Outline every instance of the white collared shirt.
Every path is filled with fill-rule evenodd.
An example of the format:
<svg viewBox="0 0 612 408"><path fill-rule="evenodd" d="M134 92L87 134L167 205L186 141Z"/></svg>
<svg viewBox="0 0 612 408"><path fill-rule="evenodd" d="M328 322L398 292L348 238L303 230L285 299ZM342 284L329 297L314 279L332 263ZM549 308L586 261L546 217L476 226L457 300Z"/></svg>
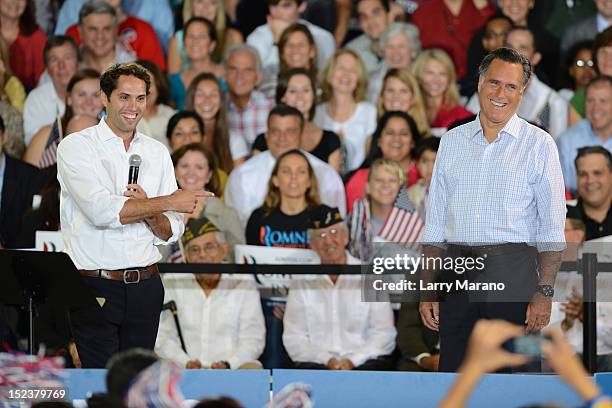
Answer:
<svg viewBox="0 0 612 408"><path fill-rule="evenodd" d="M612 307L611 296L612 280L607 273L602 273L597 278L596 328L597 350L597 355L604 355L612 353ZM555 283L555 293L552 305L550 322L548 327L560 327L565 317L565 313L561 309L561 305L567 301L571 297L572 289L577 290L579 294L582 294L582 284L583 276L576 272L558 273ZM564 334L567 340L577 352L582 353L583 349L583 323L576 319L572 327Z"/></svg>
<svg viewBox="0 0 612 408"><path fill-rule="evenodd" d="M174 301L177 306L178 316L187 352L182 350L173 316L170 312L162 312L155 348L156 354L173 361L183 367L190 360L198 360L206 367L217 361L227 361L231 368L237 368L247 362L257 360L263 351L265 344L265 325L259 295L252 276L242 276L222 275L217 288L206 295L192 274L165 274L163 279L165 290L165 302Z"/></svg>
<svg viewBox="0 0 612 408"><path fill-rule="evenodd" d="M325 364L333 357L340 359L347 358L357 367L367 360L391 353L395 346L396 330L394 324L392 308L390 302L362 302L362 275L340 275L334 285L328 275L293 276L284 317L283 343L292 360L298 362L312 362ZM347 264L361 264L359 260L347 253Z"/></svg>
<svg viewBox="0 0 612 408"><path fill-rule="evenodd" d="M41 128L54 122L56 118L56 115L63 116L65 111L65 103L58 95L51 80L38 86L30 92L25 102L23 115L24 117L24 139L26 146L30 143L33 137Z"/></svg>
<svg viewBox="0 0 612 408"><path fill-rule="evenodd" d="M59 145L57 153L58 179L61 187L60 206L60 219L65 250L79 269L104 269L113 270L134 267L143 267L159 261L162 256L154 245L174 242L183 234L184 226L181 214L174 212L163 213L170 221L172 236L167 242L155 236L144 221L123 225L120 221L119 214L128 198L123 195L128 183L129 158L133 153L142 157L138 181L149 198L172 194L177 188L173 166L167 148L159 142L138 132L134 136L127 153L122 139L113 133L103 119L99 124L68 136Z"/></svg>
<svg viewBox="0 0 612 408"><path fill-rule="evenodd" d="M252 211L262 205L267 193L268 183L276 160L269 150L267 150L251 158L231 172L224 193L225 204L237 211L241 225L245 227ZM332 207L338 207L342 215L346 215L346 203L344 186L338 174L331 166L307 152L303 152L306 156L314 171L317 179L319 193L322 203Z"/></svg>

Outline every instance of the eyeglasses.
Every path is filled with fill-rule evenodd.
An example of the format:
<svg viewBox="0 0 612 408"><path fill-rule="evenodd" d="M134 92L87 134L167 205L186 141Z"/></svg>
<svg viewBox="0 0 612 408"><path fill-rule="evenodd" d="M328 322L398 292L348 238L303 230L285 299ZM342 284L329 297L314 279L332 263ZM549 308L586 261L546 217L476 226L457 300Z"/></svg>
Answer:
<svg viewBox="0 0 612 408"><path fill-rule="evenodd" d="M189 256L194 256L203 254L212 255L216 254L218 250L219 246L218 244L210 243L208 243L202 247L200 246L189 245L187 251Z"/></svg>
<svg viewBox="0 0 612 408"><path fill-rule="evenodd" d="M330 237L334 237L338 235L340 231L339 230L335 228L332 228L328 231L330 232L321 232L313 236L318 239L323 239L329 235Z"/></svg>
<svg viewBox="0 0 612 408"><path fill-rule="evenodd" d="M594 64L593 60L585 60L579 59L575 61L575 66L580 67L594 67Z"/></svg>

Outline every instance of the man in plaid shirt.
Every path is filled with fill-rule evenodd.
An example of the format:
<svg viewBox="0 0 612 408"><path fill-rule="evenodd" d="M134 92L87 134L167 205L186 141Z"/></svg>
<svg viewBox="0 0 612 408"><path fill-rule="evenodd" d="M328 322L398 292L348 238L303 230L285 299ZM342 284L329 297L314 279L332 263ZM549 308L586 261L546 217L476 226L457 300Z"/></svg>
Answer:
<svg viewBox="0 0 612 408"><path fill-rule="evenodd" d="M255 89L263 78L261 62L258 52L250 45L240 44L233 47L228 51L225 64L226 68L225 78L228 85L228 90L226 102L228 109L228 123L230 132L238 134L246 141L249 151L257 135L266 131L268 115L273 106L273 101Z"/></svg>

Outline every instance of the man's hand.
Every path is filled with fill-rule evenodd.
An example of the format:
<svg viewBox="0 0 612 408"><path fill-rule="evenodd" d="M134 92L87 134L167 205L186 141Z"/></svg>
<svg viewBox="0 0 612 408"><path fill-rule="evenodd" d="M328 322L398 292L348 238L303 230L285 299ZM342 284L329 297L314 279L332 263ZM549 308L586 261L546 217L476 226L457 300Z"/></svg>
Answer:
<svg viewBox="0 0 612 408"><path fill-rule="evenodd" d="M191 360L186 363L186 369L201 369L202 367L202 365L200 361L198 360Z"/></svg>
<svg viewBox="0 0 612 408"><path fill-rule="evenodd" d="M329 359L327 365L328 369L333 370L340 370L340 362L334 357L333 357Z"/></svg>
<svg viewBox="0 0 612 408"><path fill-rule="evenodd" d="M68 348L69 353L72 359L74 367L79 369L82 368L82 363L80 359L76 345L74 341L70 341Z"/></svg>
<svg viewBox="0 0 612 408"><path fill-rule="evenodd" d="M147 199L148 197L146 193L142 187L140 185L136 184L129 184L126 186L127 190L124 194L124 196L131 198L138 199Z"/></svg>
<svg viewBox="0 0 612 408"><path fill-rule="evenodd" d="M439 362L440 354L434 354L434 355L423 357L420 362L420 366L428 371L433 372L438 372L439 370Z"/></svg>
<svg viewBox="0 0 612 408"><path fill-rule="evenodd" d="M195 192L179 189L169 196L170 201L172 210L177 212L190 214L194 212L200 201L205 200L209 197L213 197L215 195L210 192L202 190L196 191Z"/></svg>
<svg viewBox="0 0 612 408"><path fill-rule="evenodd" d="M566 314L561 324L561 329L565 332L572 328L574 324L577 319L582 322L583 318L583 310L582 297L577 292L573 291L571 296L568 300L568 302L561 305L561 310Z"/></svg>
<svg viewBox="0 0 612 408"><path fill-rule="evenodd" d="M428 328L435 331L439 331L439 302L420 302L419 307L419 311L424 325Z"/></svg>
<svg viewBox="0 0 612 408"><path fill-rule="evenodd" d="M353 363L350 359L343 359L339 360L339 369L342 370L353 370L355 367Z"/></svg>
<svg viewBox="0 0 612 408"><path fill-rule="evenodd" d="M278 43L283 32L290 24L283 20L275 19L268 15L267 18L267 24L273 34L274 44Z"/></svg>
<svg viewBox="0 0 612 408"><path fill-rule="evenodd" d="M229 365L226 362L222 361L216 361L218 362L213 362L210 367L212 369L229 369Z"/></svg>
<svg viewBox="0 0 612 408"><path fill-rule="evenodd" d="M472 369L480 373L492 372L504 367L513 366L518 366L527 363L529 359L527 356L511 353L503 349L502 344L511 338L525 334L523 328L512 324L502 320L479 320L474 327L469 341L465 359L463 365L464 369Z"/></svg>
<svg viewBox="0 0 612 408"><path fill-rule="evenodd" d="M538 292L533 297L527 308L525 324L527 324L525 331L528 333L538 332L546 326L547 326L550 320L552 303L552 299L543 295Z"/></svg>

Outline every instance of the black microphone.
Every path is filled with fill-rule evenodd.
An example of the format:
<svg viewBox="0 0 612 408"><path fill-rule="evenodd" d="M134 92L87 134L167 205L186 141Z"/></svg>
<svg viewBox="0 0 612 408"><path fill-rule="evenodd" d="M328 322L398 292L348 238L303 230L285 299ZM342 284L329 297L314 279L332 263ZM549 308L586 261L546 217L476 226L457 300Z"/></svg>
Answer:
<svg viewBox="0 0 612 408"><path fill-rule="evenodd" d="M139 168L142 162L141 158L138 154L134 154L129 157L129 169L128 184L137 184L138 180ZM137 190L131 189L133 192Z"/></svg>

